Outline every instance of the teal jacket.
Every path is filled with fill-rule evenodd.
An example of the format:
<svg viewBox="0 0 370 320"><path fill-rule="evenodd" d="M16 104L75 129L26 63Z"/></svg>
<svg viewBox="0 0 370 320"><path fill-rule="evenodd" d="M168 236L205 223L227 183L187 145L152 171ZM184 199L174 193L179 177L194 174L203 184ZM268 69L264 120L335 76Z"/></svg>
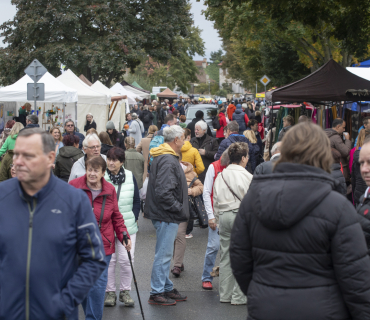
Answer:
<svg viewBox="0 0 370 320"><path fill-rule="evenodd" d="M119 210L122 215L129 234L130 235L137 234L138 228L136 221L137 220L133 211L135 190L135 185L133 173L125 168L125 174L126 176L125 181L122 185L118 202ZM115 188L118 193L118 185L114 184L109 177L108 173L106 171L104 178L107 182L112 184ZM137 183L136 186L137 189ZM138 194L138 188L137 191Z"/></svg>
<svg viewBox="0 0 370 320"><path fill-rule="evenodd" d="M15 146L15 142L18 135L18 134L13 136L15 137L13 138L9 135L5 142L2 146L0 150L0 158L4 153L9 150L13 150Z"/></svg>

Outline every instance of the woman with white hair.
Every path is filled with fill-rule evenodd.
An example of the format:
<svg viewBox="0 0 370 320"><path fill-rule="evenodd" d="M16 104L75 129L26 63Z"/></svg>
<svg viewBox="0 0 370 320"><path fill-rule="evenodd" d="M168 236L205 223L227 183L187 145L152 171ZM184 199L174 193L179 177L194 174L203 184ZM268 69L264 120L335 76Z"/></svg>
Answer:
<svg viewBox="0 0 370 320"><path fill-rule="evenodd" d="M75 162L71 170L71 173L68 182L72 180L82 176L86 174L85 162L90 159L97 156L101 156L106 162L106 156L101 154L101 142L99 138L96 134L90 134L84 139L83 144L83 150L85 154L85 155Z"/></svg>
<svg viewBox="0 0 370 320"><path fill-rule="evenodd" d="M202 159L205 169L199 176L200 181L204 184L205 175L210 164L214 161L214 157L218 150L219 145L217 139L212 137L207 134L207 129L208 127L206 122L200 119L195 125L195 137L191 139L190 143L191 143L194 148L198 149Z"/></svg>
<svg viewBox="0 0 370 320"><path fill-rule="evenodd" d="M133 113L131 114L132 118L132 122L127 132L130 133L130 137L133 137L135 140L135 147L139 144L142 138L142 134L144 133L144 128L143 123L139 120L137 114L135 113Z"/></svg>

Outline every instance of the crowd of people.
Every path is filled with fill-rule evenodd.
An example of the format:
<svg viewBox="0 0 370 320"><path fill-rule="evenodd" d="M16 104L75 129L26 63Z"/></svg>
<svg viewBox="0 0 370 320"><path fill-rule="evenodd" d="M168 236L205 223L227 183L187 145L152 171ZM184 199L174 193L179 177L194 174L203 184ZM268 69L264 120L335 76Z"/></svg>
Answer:
<svg viewBox="0 0 370 320"><path fill-rule="evenodd" d="M98 132L93 114L87 114L83 134L78 131L73 120L65 121L64 128L54 127L47 131L40 129L37 116L27 114L28 106L22 109L26 124L9 120L0 136L0 226L0 319L78 319L78 305L82 305L86 319L102 319L105 307L116 306L117 299L127 307L135 307L135 301L130 294L133 275L130 264L134 262L140 214L151 221L157 235L148 304L169 306L188 300L187 296L176 289L171 279L181 277L185 269L186 244L193 236L194 226L209 230L200 288L213 291L213 277L219 276L219 301L233 305L248 305L248 319L370 319L370 188L370 118L363 118L363 126L353 147L343 119L334 119L331 129L323 130L303 114L296 125L292 116L284 116L282 130L264 130L264 105L258 100L213 101L218 110L212 121L212 130L204 119L204 113L200 110L186 123L186 111L194 102L180 99L133 106L120 131L112 121L106 122L106 131ZM119 270L119 282L116 284L116 266ZM219 251L220 255L219 267L215 262Z"/></svg>

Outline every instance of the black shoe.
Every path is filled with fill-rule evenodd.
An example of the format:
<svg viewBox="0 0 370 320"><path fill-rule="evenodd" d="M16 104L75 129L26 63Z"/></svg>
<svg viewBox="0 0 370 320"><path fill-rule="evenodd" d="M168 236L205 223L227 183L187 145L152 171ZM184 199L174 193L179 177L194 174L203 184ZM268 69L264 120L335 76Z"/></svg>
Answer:
<svg viewBox="0 0 370 320"><path fill-rule="evenodd" d="M173 289L172 291L168 292L165 293L165 294L167 297L176 301L185 301L187 300L187 296L182 295L176 290L178 289Z"/></svg>
<svg viewBox="0 0 370 320"><path fill-rule="evenodd" d="M148 301L149 304L157 305L161 305L166 306L176 305L176 301L167 296L166 294L162 293L161 294L151 295L150 294L150 298Z"/></svg>
<svg viewBox="0 0 370 320"><path fill-rule="evenodd" d="M180 277L181 272L181 268L175 266L171 271L173 275L177 278Z"/></svg>
<svg viewBox="0 0 370 320"><path fill-rule="evenodd" d="M184 271L184 264L182 264L180 268L181 271Z"/></svg>

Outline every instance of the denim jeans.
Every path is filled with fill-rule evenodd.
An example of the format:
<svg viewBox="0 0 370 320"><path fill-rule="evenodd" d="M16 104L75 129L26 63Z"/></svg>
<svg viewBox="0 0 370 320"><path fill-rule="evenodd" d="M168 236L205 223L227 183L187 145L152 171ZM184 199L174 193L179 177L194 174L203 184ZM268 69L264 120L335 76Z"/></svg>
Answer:
<svg viewBox="0 0 370 320"><path fill-rule="evenodd" d="M103 315L105 292L107 284L108 272L108 267L111 259L111 255L104 257L107 264L106 268L103 272L92 288L90 290L86 298L83 300L82 305L85 314L86 320L101 320Z"/></svg>
<svg viewBox="0 0 370 320"><path fill-rule="evenodd" d="M170 269L170 265L174 249L174 242L176 238L178 230L179 225L174 223L163 222L153 219L152 222L156 230L156 237L157 239L155 251L155 256L152 270L151 279L151 289L150 295L153 295L171 291L173 288L173 284L169 277Z"/></svg>
<svg viewBox="0 0 370 320"><path fill-rule="evenodd" d="M210 274L210 273L215 265L215 261L220 247L220 238L218 232L218 228L215 229L217 230L212 230L211 228L207 228L209 229L208 241L207 246L204 263L202 278L202 282L208 281L212 282L213 278Z"/></svg>

